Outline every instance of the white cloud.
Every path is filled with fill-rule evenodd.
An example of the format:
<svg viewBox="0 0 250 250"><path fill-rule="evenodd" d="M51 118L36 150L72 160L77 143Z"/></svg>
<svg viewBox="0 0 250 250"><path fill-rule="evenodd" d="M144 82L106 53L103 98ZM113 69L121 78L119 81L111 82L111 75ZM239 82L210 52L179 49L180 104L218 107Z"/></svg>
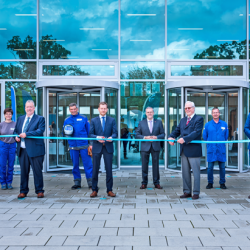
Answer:
<svg viewBox="0 0 250 250"><path fill-rule="evenodd" d="M135 58L136 59L140 60L149 59L164 59L165 52L165 48L163 48L165 47L153 50L153 53L150 53L144 56L142 56L140 55Z"/></svg>
<svg viewBox="0 0 250 250"><path fill-rule="evenodd" d="M168 58L175 59L192 59L195 55L203 50L208 48L210 45L210 43L206 41L201 41L199 40L195 41L192 39L186 39L188 40L184 40L173 42L172 43L168 45L167 51L168 55Z"/></svg>

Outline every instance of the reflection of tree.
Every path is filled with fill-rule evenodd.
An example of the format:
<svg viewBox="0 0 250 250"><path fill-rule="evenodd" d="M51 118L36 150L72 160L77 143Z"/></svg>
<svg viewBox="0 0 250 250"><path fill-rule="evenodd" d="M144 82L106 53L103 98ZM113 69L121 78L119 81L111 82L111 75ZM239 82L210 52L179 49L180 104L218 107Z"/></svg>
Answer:
<svg viewBox="0 0 250 250"><path fill-rule="evenodd" d="M47 65L49 66L44 66L43 71L43 75L66 75L71 76L90 75L89 73L81 70L81 68L76 65Z"/></svg>
<svg viewBox="0 0 250 250"><path fill-rule="evenodd" d="M194 59L213 59L211 58L218 59L232 59L236 58L236 54L240 55L239 56L239 59L246 59L246 40L244 41L238 42L233 40L231 44L227 42L223 44L211 46L205 50L200 53L201 54L197 53L194 57Z"/></svg>
<svg viewBox="0 0 250 250"><path fill-rule="evenodd" d="M0 79L36 79L36 63L34 62L18 62L18 64L12 63L6 65L2 63L0 65Z"/></svg>
<svg viewBox="0 0 250 250"><path fill-rule="evenodd" d="M30 95L35 103L36 103L36 84L33 82L5 82L6 88L6 108L11 108L11 86L13 86L15 90L16 96L16 100L17 114L18 118L19 116L24 114L25 113L23 101L23 91L25 91L30 94Z"/></svg>
<svg viewBox="0 0 250 250"><path fill-rule="evenodd" d="M138 65L136 66L135 66L126 73L126 77L121 71L121 76L120 74L121 79L164 79L165 77L165 71L163 70L159 70L153 71L147 67L146 66L142 67L139 67Z"/></svg>
<svg viewBox="0 0 250 250"><path fill-rule="evenodd" d="M33 41L33 37L27 36L22 43L20 36L13 36L13 38L7 42L7 49L10 50L14 57L16 58L16 54L20 59L35 59L36 57L36 43L37 42ZM57 43L57 39L52 37L52 35L45 35L47 36L42 36L42 38L39 43L40 57L42 59L58 59L62 58L67 59L68 55L71 55L71 52L63 47L63 46Z"/></svg>

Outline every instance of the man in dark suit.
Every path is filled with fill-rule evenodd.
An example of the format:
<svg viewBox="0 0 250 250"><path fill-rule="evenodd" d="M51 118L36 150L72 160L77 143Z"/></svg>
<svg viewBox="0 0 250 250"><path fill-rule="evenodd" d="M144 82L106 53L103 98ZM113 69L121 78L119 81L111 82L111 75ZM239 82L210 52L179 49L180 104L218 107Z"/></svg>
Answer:
<svg viewBox="0 0 250 250"><path fill-rule="evenodd" d="M177 142L181 144L180 147L180 151L182 167L183 189L184 194L179 197L184 198L192 197L192 199L199 199L200 189L200 158L202 155L202 148L200 143L190 143L191 141L196 140L201 140L201 135L203 127L203 122L204 122L202 117L195 114L195 106L193 102L187 101L185 104L185 111L187 116L184 118L182 118L179 124L175 130L169 135L169 140L174 140L181 135ZM191 172L191 168L194 176L194 183L193 196L191 195L192 191ZM174 145L174 142L169 142L170 145Z"/></svg>
<svg viewBox="0 0 250 250"><path fill-rule="evenodd" d="M91 138L100 138L100 140L94 140L92 148L93 160L92 190L93 190L90 196L92 198L96 197L98 192L98 176L100 165L100 161L103 154L105 166L106 172L106 180L107 192L108 196L114 197L116 196L112 191L113 184L112 165L113 154L114 150L112 138L117 138L118 134L115 119L106 115L108 108L108 104L105 102L100 102L98 109L100 116L96 117L91 120L89 136ZM107 138L111 140L102 140L102 138Z"/></svg>
<svg viewBox="0 0 250 250"><path fill-rule="evenodd" d="M161 148L160 142L154 141L150 141L150 139L164 139L165 135L163 127L162 121L153 119L154 111L152 107L146 107L146 113L147 119L140 121L138 127L136 131L136 139L145 139L145 141L141 142L141 148L142 170L142 184L140 189L144 189L147 188L148 180L148 168L150 153L152 157L152 162L153 182L156 189L163 189L160 185L159 162L159 156Z"/></svg>
<svg viewBox="0 0 250 250"><path fill-rule="evenodd" d="M30 165L32 168L34 177L35 191L37 195L37 198L44 198L43 181L43 176L42 171L43 167L43 163L45 152L45 145L43 139L38 139L26 138L26 136L43 136L45 129L45 121L44 117L35 114L35 105L32 100L28 100L25 105L25 110L26 114L18 118L17 121L14 132L15 134L20 136L15 138L17 142L17 154L19 158L20 165L21 171L21 176L20 193L17 198L22 198L26 197L29 191L28 182L29 181Z"/></svg>

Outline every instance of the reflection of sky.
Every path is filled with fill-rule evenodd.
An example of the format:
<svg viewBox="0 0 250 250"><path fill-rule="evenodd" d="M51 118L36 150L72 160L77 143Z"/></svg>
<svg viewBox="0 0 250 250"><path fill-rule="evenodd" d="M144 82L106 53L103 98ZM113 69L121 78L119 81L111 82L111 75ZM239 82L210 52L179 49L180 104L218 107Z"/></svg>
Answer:
<svg viewBox="0 0 250 250"><path fill-rule="evenodd" d="M129 0L121 0L121 59L164 59L165 39L164 41L165 31L165 0L157 0L159 1L151 0L148 1L144 0L139 0L135 1Z"/></svg>
<svg viewBox="0 0 250 250"><path fill-rule="evenodd" d="M224 1L212 0L170 0L167 7L168 31L167 35L168 43L168 59L193 59L196 53L200 53L211 45L218 45L226 43L226 40L238 40L238 42L244 41L246 38L246 0L241 0L237 1L233 0ZM195 29L197 30L182 30L189 28ZM225 40L223 41L217 41L219 40ZM236 59L238 59L236 54Z"/></svg>
<svg viewBox="0 0 250 250"><path fill-rule="evenodd" d="M139 68L141 69L145 67L145 68L149 69L154 73L157 71L165 71L165 62L121 62L120 66L121 68L121 73L124 74L126 79L128 79L129 78L128 73L135 70L135 69ZM164 79L164 78L165 77L161 78Z"/></svg>
<svg viewBox="0 0 250 250"><path fill-rule="evenodd" d="M54 1L40 1L40 37L47 35L52 35L54 39L61 40L57 42L67 49L71 51L69 58L90 59L118 59L118 0L103 0L83 1L77 0L73 1L63 0L56 0Z"/></svg>
<svg viewBox="0 0 250 250"><path fill-rule="evenodd" d="M91 76L114 76L115 74L115 68L114 66L102 65L72 65L75 66L82 72L88 73L90 77ZM62 75L63 73L62 71L59 72L59 68L57 68L55 69L56 66L48 65L44 65L43 67L43 71L47 73L44 75L51 75L51 69L55 70L53 71L58 71L59 74ZM62 70L62 69L67 71L66 74L64 74L65 76L76 75L77 75L77 72L74 70L67 70L68 66L69 68L69 65L60 65L60 69Z"/></svg>
<svg viewBox="0 0 250 250"><path fill-rule="evenodd" d="M37 0L10 0L12 1L4 0L0 0L0 59L16 59L20 58L16 55L14 56L7 48L7 42L13 38L13 36L20 36L22 42L28 35L33 37L33 41L36 41L36 16L30 16L30 14L36 14L36 6ZM21 58L24 59L26 58Z"/></svg>

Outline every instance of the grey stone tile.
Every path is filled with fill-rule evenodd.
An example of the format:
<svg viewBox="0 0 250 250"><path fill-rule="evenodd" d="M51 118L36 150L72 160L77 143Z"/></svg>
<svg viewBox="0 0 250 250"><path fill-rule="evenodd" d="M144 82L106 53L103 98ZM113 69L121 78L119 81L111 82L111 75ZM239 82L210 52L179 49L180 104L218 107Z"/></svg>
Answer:
<svg viewBox="0 0 250 250"><path fill-rule="evenodd" d="M200 249L205 250L222 250L222 248L220 247L201 247L203 248L199 247L187 247L187 250L202 250Z"/></svg>
<svg viewBox="0 0 250 250"><path fill-rule="evenodd" d="M120 220L121 218L121 214L117 214L119 213L115 214L95 214L93 221L94 220Z"/></svg>
<svg viewBox="0 0 250 250"><path fill-rule="evenodd" d="M193 226L190 221L163 221L164 227L167 228L193 228Z"/></svg>
<svg viewBox="0 0 250 250"><path fill-rule="evenodd" d="M163 228L164 224L163 226L163 221L157 220L149 220L148 223L150 228Z"/></svg>
<svg viewBox="0 0 250 250"><path fill-rule="evenodd" d="M65 215L57 214L53 217L52 221L59 220L59 221L66 220L92 220L94 216L94 214L77 214L79 215L73 214L74 215L70 214Z"/></svg>
<svg viewBox="0 0 250 250"><path fill-rule="evenodd" d="M110 209L111 208L100 208L102 209L96 208L98 209L94 208L88 208L84 210L84 214L108 214ZM75 210L74 208L73 211Z"/></svg>
<svg viewBox="0 0 250 250"><path fill-rule="evenodd" d="M199 229L192 228L194 229L186 228L182 228L180 229L182 236L198 236L196 237L203 236L213 236L213 235L209 229L205 228L197 228Z"/></svg>
<svg viewBox="0 0 250 250"><path fill-rule="evenodd" d="M37 209L32 213L35 214L60 214L58 215L63 214L68 214L73 210L69 208L64 208L62 209Z"/></svg>
<svg viewBox="0 0 250 250"><path fill-rule="evenodd" d="M240 228L245 227L243 228L248 228L250 231L250 223L244 220L233 220L234 223ZM248 220L250 221L250 215Z"/></svg>
<svg viewBox="0 0 250 250"><path fill-rule="evenodd" d="M0 223L3 221L7 221L14 217L16 215L14 214L4 214L3 216L3 213L0 217Z"/></svg>
<svg viewBox="0 0 250 250"><path fill-rule="evenodd" d="M104 227L105 221L103 220L98 220L100 221L96 220L96 221L94 220L92 221L78 221L76 225L75 224L75 228L79 228L92 227L92 228L95 227L99 228ZM117 227L119 226L114 226Z"/></svg>
<svg viewBox="0 0 250 250"><path fill-rule="evenodd" d="M105 227L148 227L148 221L144 220L138 220L134 221L128 220L129 221L123 220L125 221L117 220L108 220L105 225Z"/></svg>
<svg viewBox="0 0 250 250"><path fill-rule="evenodd" d="M161 246L161 247L165 245L166 246L167 246L167 242L166 237L160 236L162 237L158 236L150 236L150 245L153 246Z"/></svg>
<svg viewBox="0 0 250 250"><path fill-rule="evenodd" d="M171 237L167 237L168 246L179 247L180 247L187 246L185 247L192 246L197 246L201 247L202 245L198 237L193 236L175 237L169 236Z"/></svg>
<svg viewBox="0 0 250 250"><path fill-rule="evenodd" d="M35 236L26 237L18 236L3 236L0 240L0 245L9 246L28 246L32 245L33 246L44 246L49 239L49 237L39 237L39 238Z"/></svg>
<svg viewBox="0 0 250 250"><path fill-rule="evenodd" d="M42 214L15 214L11 219L11 220L16 221L16 220L21 221L21 220L26 221L35 221L39 219L40 216L41 218ZM11 213L10 215L12 215Z"/></svg>
<svg viewBox="0 0 250 250"><path fill-rule="evenodd" d="M202 215L209 214L224 214L222 215L226 214L221 210L223 209L201 209L189 208L184 209L186 210L187 214L204 214Z"/></svg>
<svg viewBox="0 0 250 250"><path fill-rule="evenodd" d="M204 221L200 214L190 214L192 215L188 214L189 215L185 214L176 214L175 216L178 222L179 221L184 221L182 220L187 221L195 220L198 221Z"/></svg>
<svg viewBox="0 0 250 250"><path fill-rule="evenodd" d="M19 221L1 221L0 226L0 228L12 228L16 226L21 222Z"/></svg>
<svg viewBox="0 0 250 250"><path fill-rule="evenodd" d="M167 246L163 245L165 246L142 246L144 247L140 246L135 246L134 245L133 250L186 250L186 247L171 247Z"/></svg>
<svg viewBox="0 0 250 250"><path fill-rule="evenodd" d="M149 237L143 236L114 236L116 237L112 237L112 244L115 246L149 246ZM99 242L98 246L106 246L110 245L110 237L108 236L101 236L100 242Z"/></svg>
<svg viewBox="0 0 250 250"><path fill-rule="evenodd" d="M192 221L193 226L196 228L237 228L237 226L231 221L225 221L222 223L219 221Z"/></svg>
<svg viewBox="0 0 250 250"><path fill-rule="evenodd" d="M115 250L132 250L132 247L130 246L119 246L115 247Z"/></svg>
<svg viewBox="0 0 250 250"><path fill-rule="evenodd" d="M170 228L134 228L134 235L137 236L181 236L180 232L178 228L174 228L168 227Z"/></svg>
<svg viewBox="0 0 250 250"><path fill-rule="evenodd" d="M78 250L79 247L77 246L69 246L71 247L63 246L47 246L39 247L41 246L36 246L36 249L47 250ZM30 247L26 247L25 250L34 250L34 246Z"/></svg>
<svg viewBox="0 0 250 250"><path fill-rule="evenodd" d="M76 245L81 246L79 245L86 246L97 246L97 244L99 240L99 236L69 236L66 240L64 244L64 246L72 246ZM109 238L110 240L110 237Z"/></svg>
<svg viewBox="0 0 250 250"><path fill-rule="evenodd" d="M11 247L11 246L6 249L8 250L22 250L26 248L23 246L17 246ZM1 249L1 248L0 247L0 249Z"/></svg>
<svg viewBox="0 0 250 250"><path fill-rule="evenodd" d="M60 226L60 228L72 228L76 226L74 225L76 225L78 221L76 220L65 220L65 222L64 220Z"/></svg>
<svg viewBox="0 0 250 250"><path fill-rule="evenodd" d="M236 236L246 236L250 237L250 230L247 228L239 228L237 229L226 229L226 230L229 234L229 235L233 237Z"/></svg>
<svg viewBox="0 0 250 250"><path fill-rule="evenodd" d="M27 229L21 236L37 236L38 234L38 233L43 229L38 227L36 228L31 228L31 227Z"/></svg>
<svg viewBox="0 0 250 250"><path fill-rule="evenodd" d="M133 236L134 230L133 228L119 228L118 232L118 236ZM142 229L141 227L140 229Z"/></svg>
<svg viewBox="0 0 250 250"><path fill-rule="evenodd" d="M90 235L101 236L108 235L113 236L117 236L118 228L89 228L87 231L86 235L88 236Z"/></svg>
<svg viewBox="0 0 250 250"><path fill-rule="evenodd" d="M205 246L214 247L218 246L222 247L231 246L231 247L236 246L250 246L250 242L248 238L244 236L230 237L219 236L217 237L209 237L201 236L200 239L204 247Z"/></svg>
<svg viewBox="0 0 250 250"><path fill-rule="evenodd" d="M77 250L114 250L114 246L104 246L106 247L102 246L101 247L99 246L79 246L81 247Z"/></svg>
<svg viewBox="0 0 250 250"><path fill-rule="evenodd" d="M110 210L110 214L147 214L147 210L146 208L140 209L123 209L111 208Z"/></svg>
<svg viewBox="0 0 250 250"><path fill-rule="evenodd" d="M136 214L135 217L136 220L144 220L142 219L149 220L171 220L175 221L175 217L174 214L170 214L171 213L167 214L148 214L144 215Z"/></svg>
<svg viewBox="0 0 250 250"><path fill-rule="evenodd" d="M65 241L67 237L65 236L52 236L47 243L46 246L62 246Z"/></svg>
<svg viewBox="0 0 250 250"><path fill-rule="evenodd" d="M52 228L43 228L38 235L39 236L49 236L47 237L54 236L82 236L86 234L88 228L86 227L84 228L79 229L75 228L56 228L58 229Z"/></svg>
<svg viewBox="0 0 250 250"><path fill-rule="evenodd" d="M23 221L16 226L18 227L40 227L38 228L43 227L54 227L58 228L63 221ZM12 221L15 222L17 221Z"/></svg>
<svg viewBox="0 0 250 250"><path fill-rule="evenodd" d="M26 228L0 228L0 236L19 236L28 229Z"/></svg>

